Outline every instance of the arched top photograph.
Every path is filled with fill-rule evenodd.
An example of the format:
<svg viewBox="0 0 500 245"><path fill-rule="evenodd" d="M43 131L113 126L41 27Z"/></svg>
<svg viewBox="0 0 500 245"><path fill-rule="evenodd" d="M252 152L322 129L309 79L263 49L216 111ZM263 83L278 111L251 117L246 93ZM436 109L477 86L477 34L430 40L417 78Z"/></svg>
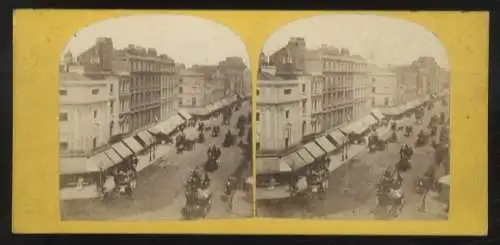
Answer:
<svg viewBox="0 0 500 245"><path fill-rule="evenodd" d="M76 32L62 51L59 70L60 182L61 219L66 220L187 220L240 218L252 216L251 188L237 183L252 176L250 139L251 89L249 58L246 47L238 35L226 26L211 20L187 15L132 15L95 22Z"/></svg>
<svg viewBox="0 0 500 245"><path fill-rule="evenodd" d="M315 218L341 220L448 220L450 163L449 156L449 110L450 66L446 49L436 35L424 27L406 20L367 14L325 14L295 20L276 29L263 44L259 59L257 88L264 94L270 89L269 83L294 88L293 94L284 89L270 103L268 98L261 96L257 98L257 110L276 107L288 112L282 116L261 116L257 125L260 134L255 138L261 147L256 151L257 157L273 158L277 161L266 161L265 164L275 164L273 176L281 180L280 185L287 186L292 190L289 195L284 195L279 188L274 189L274 198L281 200L280 205L268 205L272 191L256 188L257 212L262 217ZM275 133L285 130L291 134L285 138L273 137ZM278 159L287 159L289 169L280 168ZM270 173L257 171L257 181L262 178Z"/></svg>

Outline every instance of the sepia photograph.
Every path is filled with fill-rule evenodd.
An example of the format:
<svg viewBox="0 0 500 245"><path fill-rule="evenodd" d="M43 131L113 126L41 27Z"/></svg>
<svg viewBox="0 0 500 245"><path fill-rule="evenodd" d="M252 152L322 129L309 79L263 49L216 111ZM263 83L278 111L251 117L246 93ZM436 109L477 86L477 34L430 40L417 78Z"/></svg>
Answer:
<svg viewBox="0 0 500 245"><path fill-rule="evenodd" d="M345 220L448 220L450 181L449 138L450 113L449 108L450 70L446 51L437 36L420 25L401 19L370 15L348 14L328 14L301 19L287 24L271 34L263 46L259 61L256 100L256 214L260 217Z"/></svg>
<svg viewBox="0 0 500 245"><path fill-rule="evenodd" d="M94 23L76 32L63 51L59 68L59 112L60 138L59 147L60 211L62 220L179 220L243 218L252 216L252 179L251 76L249 60L245 45L231 29L214 21L186 15L136 15L109 19Z"/></svg>

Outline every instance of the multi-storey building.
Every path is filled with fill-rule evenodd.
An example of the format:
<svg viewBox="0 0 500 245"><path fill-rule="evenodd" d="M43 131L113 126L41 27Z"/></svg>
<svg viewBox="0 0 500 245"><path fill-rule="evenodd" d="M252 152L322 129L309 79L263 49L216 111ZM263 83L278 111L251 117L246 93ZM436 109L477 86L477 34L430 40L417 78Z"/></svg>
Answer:
<svg viewBox="0 0 500 245"><path fill-rule="evenodd" d="M241 57L227 57L226 59L220 62L217 66L218 76L223 82L225 94L226 97L234 95L244 95L245 91L245 74L247 67L243 61Z"/></svg>
<svg viewBox="0 0 500 245"><path fill-rule="evenodd" d="M179 92L180 90L179 101L179 107L184 108L198 108L206 106L205 95L206 97L205 82L205 78L203 73L198 73L190 69L189 69L181 73Z"/></svg>
<svg viewBox="0 0 500 245"><path fill-rule="evenodd" d="M74 72L64 71L60 73L60 86L59 90L60 98L60 112L59 116L60 126L60 150L61 156L83 157L91 155L93 151L107 144L111 137L117 133L116 125L118 120L118 112L116 104L118 100L118 93L117 89L118 81L117 77L90 77Z"/></svg>
<svg viewBox="0 0 500 245"><path fill-rule="evenodd" d="M91 47L78 56L77 62L85 67L85 74L104 74L108 73L112 74L116 73L119 77L120 105L120 127L124 134L147 127L161 120L165 120L176 114L177 108L178 87L177 80L175 76L175 64L172 59L165 55L158 55L155 49L151 48L147 49L130 45L126 48L121 50L115 50L111 38L98 38L95 45Z"/></svg>

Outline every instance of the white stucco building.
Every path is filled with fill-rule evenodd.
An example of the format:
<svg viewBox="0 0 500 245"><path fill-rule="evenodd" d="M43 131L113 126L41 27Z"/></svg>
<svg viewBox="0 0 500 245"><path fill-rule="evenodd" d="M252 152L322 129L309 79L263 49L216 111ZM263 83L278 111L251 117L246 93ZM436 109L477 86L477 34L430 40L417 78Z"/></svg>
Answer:
<svg viewBox="0 0 500 245"><path fill-rule="evenodd" d="M294 80L283 80L268 73L261 73L258 83L257 96L256 127L257 125L256 135L257 153L269 151L279 151L293 146L299 144L302 138L307 122L305 121L307 114L310 110L307 107L306 80L302 78Z"/></svg>
<svg viewBox="0 0 500 245"><path fill-rule="evenodd" d="M205 86L204 73L198 73L191 71L187 70L182 73L180 77L179 92L179 108L195 108L204 106L207 104L205 100L205 92L206 94Z"/></svg>
<svg viewBox="0 0 500 245"><path fill-rule="evenodd" d="M95 149L107 144L110 137L119 133L118 122L119 107L118 100L118 78L109 76L104 78L90 78L74 72L64 72L60 74L60 111L59 115L60 127L60 151L61 155L90 155Z"/></svg>

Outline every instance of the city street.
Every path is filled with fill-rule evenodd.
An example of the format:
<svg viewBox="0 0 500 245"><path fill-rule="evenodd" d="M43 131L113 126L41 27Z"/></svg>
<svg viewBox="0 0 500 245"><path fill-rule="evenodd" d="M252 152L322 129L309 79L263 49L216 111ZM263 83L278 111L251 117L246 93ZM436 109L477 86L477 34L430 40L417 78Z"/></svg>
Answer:
<svg viewBox="0 0 500 245"><path fill-rule="evenodd" d="M313 203L312 213L302 213L301 208L287 201L282 202L279 206L264 205L257 205L259 216L307 218L334 219L376 219L371 211L376 207L376 191L375 186L379 178L388 167L398 162L400 156L399 151L402 144L407 144L413 147L414 151L411 170L401 174L404 180L403 184L405 191L405 206L397 219L426 220L448 219L444 211L445 206L427 197L427 209L424 213L418 210L422 203L421 195L415 192L416 177L422 175L434 161L434 150L430 144L420 147L414 147L415 142L419 131L428 126L431 116L444 112L448 116L448 107L436 102L433 111L426 110L423 123L419 125L414 124L413 137L403 137L403 131L398 131L398 142L389 143L387 150L370 153L366 149L351 162L347 163L330 173L329 186L326 200ZM444 169L438 169L438 176L444 176Z"/></svg>
<svg viewBox="0 0 500 245"><path fill-rule="evenodd" d="M249 201L233 200L233 212L229 211L229 204L220 198L225 189L226 180L244 160L241 148L237 144L241 138L237 136L236 122L240 115L247 116L251 108L249 101L245 101L239 111L233 113L230 126L224 126L220 117L218 124L222 126L219 137L211 137L209 132L205 131L205 144L196 143L192 151L186 151L177 155L174 148L165 157L166 161L151 165L138 174L137 187L132 200L124 197L111 200L105 203L97 199L61 201L61 213L62 219L81 220L138 219L170 219L177 220L181 219L181 210L185 203L184 192L184 186L191 170L198 166L202 166L207 159L207 153L208 147L215 144L223 152L220 158L221 164L220 168L214 172L209 174L211 180L212 200L212 207L206 218L220 218L241 217L241 214L237 215L232 213L245 213L251 214L251 205ZM236 137L236 144L228 148L221 146L228 128ZM242 140L246 143L246 135L249 125ZM186 131L196 130L187 126ZM193 132L186 132L189 138ZM243 208L249 211L237 210Z"/></svg>

